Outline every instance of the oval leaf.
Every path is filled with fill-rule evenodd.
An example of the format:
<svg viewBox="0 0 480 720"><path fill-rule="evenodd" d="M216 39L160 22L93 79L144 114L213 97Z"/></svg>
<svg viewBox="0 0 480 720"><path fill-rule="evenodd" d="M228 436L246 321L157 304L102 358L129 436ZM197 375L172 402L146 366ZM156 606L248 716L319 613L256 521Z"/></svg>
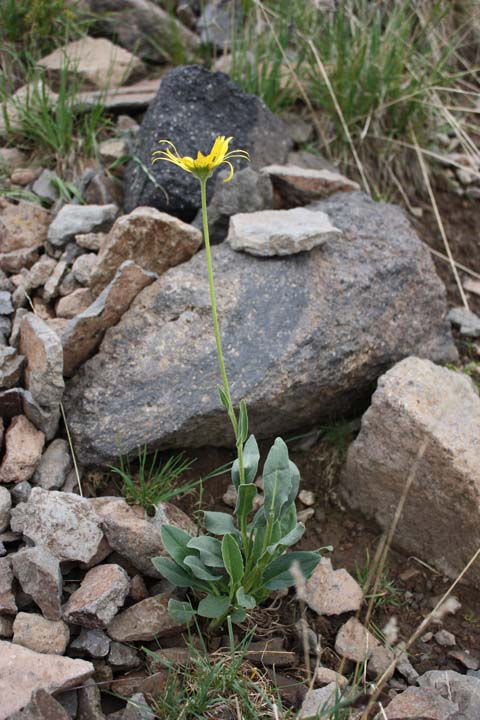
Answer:
<svg viewBox="0 0 480 720"><path fill-rule="evenodd" d="M227 613L230 604L228 596L214 596L209 594L209 595L201 600L198 606L197 613L202 617L214 619L221 617Z"/></svg>
<svg viewBox="0 0 480 720"><path fill-rule="evenodd" d="M182 624L189 625L196 614L196 612L189 602L182 602L172 598L169 600L168 607L168 612L173 619Z"/></svg>
<svg viewBox="0 0 480 720"><path fill-rule="evenodd" d="M254 596L245 593L244 587L240 587L237 591L236 596L238 604L242 607L246 609L251 609L255 608L256 604L257 604Z"/></svg>
<svg viewBox="0 0 480 720"><path fill-rule="evenodd" d="M301 572L305 579L309 578L320 560L319 554L315 552L301 551L286 554L279 557L267 566L263 574L263 583L265 587L271 590L276 590L285 588L294 585L294 579L291 574L290 569L293 563L297 562Z"/></svg>
<svg viewBox="0 0 480 720"><path fill-rule="evenodd" d="M227 533L234 533L238 532L235 526L232 515L226 513L211 511L204 511L204 525L206 530L216 535L224 535Z"/></svg>
<svg viewBox="0 0 480 720"><path fill-rule="evenodd" d="M184 561L184 564L188 566L191 570L194 576L199 579L205 581L216 581L221 580L223 576L219 575L215 575L211 573L199 558L195 556L187 556Z"/></svg>
<svg viewBox="0 0 480 720"><path fill-rule="evenodd" d="M230 534L226 534L223 539L222 544L222 555L225 567L229 575L234 586L240 585L244 574L244 568L243 557L239 546L234 536Z"/></svg>
<svg viewBox="0 0 480 720"><path fill-rule="evenodd" d="M192 538L191 535L177 527L168 525L163 525L160 531L163 545L169 554L177 564L182 565L184 558L191 553L188 548L188 544Z"/></svg>

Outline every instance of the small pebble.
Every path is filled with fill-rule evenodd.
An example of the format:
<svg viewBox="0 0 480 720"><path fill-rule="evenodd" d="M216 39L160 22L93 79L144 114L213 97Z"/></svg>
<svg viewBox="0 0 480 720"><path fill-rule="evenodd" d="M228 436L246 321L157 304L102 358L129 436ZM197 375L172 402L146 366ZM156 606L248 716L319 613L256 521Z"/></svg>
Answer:
<svg viewBox="0 0 480 720"><path fill-rule="evenodd" d="M315 504L315 494L311 491L307 490L303 490L298 494L298 498L302 504L309 507Z"/></svg>

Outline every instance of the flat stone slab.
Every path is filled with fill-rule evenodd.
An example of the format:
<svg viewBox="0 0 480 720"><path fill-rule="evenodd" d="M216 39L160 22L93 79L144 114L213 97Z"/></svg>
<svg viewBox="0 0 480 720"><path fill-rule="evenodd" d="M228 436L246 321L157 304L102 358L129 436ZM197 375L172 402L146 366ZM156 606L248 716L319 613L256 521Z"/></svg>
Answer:
<svg viewBox="0 0 480 720"><path fill-rule="evenodd" d="M250 213L241 213L231 217L227 239L234 250L243 251L262 257L290 255L304 251L308 251L323 244L328 241L335 240L341 236L341 231L333 226L329 218L324 212L311 210L304 208L296 208L288 210L266 210Z"/></svg>
<svg viewBox="0 0 480 720"><path fill-rule="evenodd" d="M341 416L369 398L378 377L398 361L412 353L444 363L457 357L446 316L445 290L436 274L429 254L399 207L374 202L362 193L340 193L316 205L343 232L342 238L316 249L285 258L258 258L234 251L225 243L213 248L219 314L226 363L234 402L246 398L251 430L259 438L281 434L319 422L335 413ZM140 293L117 325L108 330L97 355L83 365L67 387L64 400L69 425L80 461L88 466L105 464L146 444L153 447L235 446L228 419L215 390L220 380L212 328L205 256L202 250L189 261L170 270Z"/></svg>

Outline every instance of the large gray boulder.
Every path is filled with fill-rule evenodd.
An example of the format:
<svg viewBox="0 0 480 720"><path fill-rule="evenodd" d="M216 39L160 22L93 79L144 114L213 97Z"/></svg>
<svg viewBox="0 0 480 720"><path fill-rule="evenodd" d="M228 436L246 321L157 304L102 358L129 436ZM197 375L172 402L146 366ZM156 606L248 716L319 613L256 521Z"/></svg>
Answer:
<svg viewBox="0 0 480 720"><path fill-rule="evenodd" d="M198 179L168 162L151 163L153 150L168 148L157 143L161 139L167 139L175 144L180 154L196 157L197 150L208 153L217 135L234 136L231 147L247 150L251 156L251 164L254 169L276 162L283 163L292 145L283 122L272 114L261 100L244 92L222 73L213 73L199 66L179 66L163 77L156 97L149 107L141 126L135 151L135 160L128 165L125 176L125 208L128 213L139 205L152 206L188 221L193 219L200 205L200 185ZM214 182L208 183L208 199L213 194ZM142 163L156 180L156 186L142 167ZM235 167L244 167L246 162L233 160Z"/></svg>
<svg viewBox="0 0 480 720"><path fill-rule="evenodd" d="M436 275L427 249L420 241L400 208L372 201L363 193L342 193L316 204L344 234L316 249L286 258L259 258L232 250L226 243L213 248L220 318L226 362L234 400L247 399L251 429L259 438L287 432L351 410L369 397L377 377L399 360L412 353L444 363L457 357L446 318L445 290ZM188 262L170 270L140 294L117 326L108 330L97 355L85 364L68 386L64 403L80 461L88 465L103 463L146 444L160 448L234 445L228 421L215 389L220 380L211 321L205 257L202 250Z"/></svg>

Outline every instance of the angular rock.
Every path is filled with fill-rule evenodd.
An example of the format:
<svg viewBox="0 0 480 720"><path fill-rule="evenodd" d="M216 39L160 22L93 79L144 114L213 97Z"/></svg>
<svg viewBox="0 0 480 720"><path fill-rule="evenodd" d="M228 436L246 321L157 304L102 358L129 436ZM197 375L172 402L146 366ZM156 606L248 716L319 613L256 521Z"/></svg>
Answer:
<svg viewBox="0 0 480 720"><path fill-rule="evenodd" d="M436 690L416 688L411 687L406 690L395 697L384 710L384 712L377 715L375 720L412 720L412 718L420 718L423 720L454 720L458 718L459 706L450 700L445 699L440 696Z"/></svg>
<svg viewBox="0 0 480 720"><path fill-rule="evenodd" d="M351 192L360 189L359 185L340 174L326 169L318 170L291 165L272 165L261 169L263 173L269 176L275 188L289 207L303 205L329 196L337 192Z"/></svg>
<svg viewBox="0 0 480 720"><path fill-rule="evenodd" d="M62 399L64 389L63 370L63 353L60 341L55 332L41 319L32 312L22 317L20 335L20 351L25 357L26 364L25 371L25 388L30 391L34 400L44 411L48 416L48 426L46 430L47 439L52 439L57 429L60 412L60 403Z"/></svg>
<svg viewBox="0 0 480 720"><path fill-rule="evenodd" d="M60 620L61 616L62 581L59 560L50 553L45 547L40 547L25 548L10 556L14 575L18 580L23 591L31 597L41 610L45 618L49 620Z"/></svg>
<svg viewBox="0 0 480 720"><path fill-rule="evenodd" d="M48 75L60 78L63 68L67 67L84 81L87 86L103 89L109 87L116 87L121 85L131 76L138 76L143 73L143 64L139 58L105 38L93 38L86 35L80 39L69 43L65 46L56 49L47 56L39 60L38 64L47 71Z"/></svg>
<svg viewBox="0 0 480 720"><path fill-rule="evenodd" d="M228 172L224 170L219 171L215 179L213 194L208 207L209 230L211 242L217 244L223 241L227 236L230 217L239 213L249 213L273 208L273 189L270 177L255 171L248 166L236 172L230 182L225 182ZM202 228L202 216L200 210L193 223L194 227Z"/></svg>
<svg viewBox="0 0 480 720"><path fill-rule="evenodd" d="M35 691L42 689L49 693L65 690L81 683L88 679L94 672L94 666L89 662L58 656L41 654L10 642L0 641L0 720L5 720L15 712L25 707ZM14 692L12 692L12 678L16 679Z"/></svg>
<svg viewBox="0 0 480 720"><path fill-rule="evenodd" d="M458 575L480 544L480 503L478 497L480 489L480 399L473 383L467 376L435 365L427 360L411 357L399 363L380 379L370 407L363 417L361 431L349 450L342 482L342 493L349 505L373 517L382 528L389 528L411 469L423 445L427 443L412 483L395 533L394 542L408 553L427 560L452 578ZM473 565L465 580L478 586L480 582L480 567Z"/></svg>
<svg viewBox="0 0 480 720"><path fill-rule="evenodd" d="M0 393L0 415L5 419L11 419L19 415L23 412L32 423L45 434L51 429L51 415L40 407L34 400L30 392L21 387L15 387Z"/></svg>
<svg viewBox="0 0 480 720"><path fill-rule="evenodd" d="M75 261L72 267L72 273L75 279L80 285L85 286L89 285L90 279L97 263L97 257L96 253L86 253L79 256Z"/></svg>
<svg viewBox="0 0 480 720"><path fill-rule="evenodd" d="M73 466L69 445L67 441L60 438L58 438L52 441L43 455L32 478L32 483L41 487L45 490L59 490L65 483L68 475Z"/></svg>
<svg viewBox="0 0 480 720"><path fill-rule="evenodd" d="M304 208L294 208L289 210L268 210L251 213L234 215L231 219L227 239L233 249L239 251L243 251L256 256L265 257L289 255L311 250L327 242L334 242L341 241L341 231L333 226L329 218L325 213Z"/></svg>
<svg viewBox="0 0 480 720"><path fill-rule="evenodd" d="M458 327L461 335L475 338L480 337L480 317L471 311L462 306L451 309L448 314L448 318L453 325Z"/></svg>
<svg viewBox="0 0 480 720"><path fill-rule="evenodd" d="M122 263L110 284L106 287L91 305L67 324L62 335L64 362L64 372L66 376L72 375L75 370L93 354L100 343L106 330L118 322L139 292L157 278L155 274L141 268L132 261L128 260Z"/></svg>
<svg viewBox="0 0 480 720"><path fill-rule="evenodd" d="M188 533L194 537L197 533L197 527L195 521L181 509L171 503L162 501L156 504L155 509L155 514L150 521L153 526L160 532L163 525L170 525L180 529Z"/></svg>
<svg viewBox="0 0 480 720"><path fill-rule="evenodd" d="M75 243L81 248L95 252L99 251L106 240L108 236L108 233L83 233L75 236Z"/></svg>
<svg viewBox="0 0 480 720"><path fill-rule="evenodd" d="M480 706L480 679L476 677L463 675L451 670L441 670L443 671L432 670L422 675L417 681L421 688L434 690L436 694L441 696L458 705L461 715L461 720L477 720L478 716L478 709ZM450 720L454 720L454 715Z"/></svg>
<svg viewBox="0 0 480 720"><path fill-rule="evenodd" d="M46 239L50 216L49 212L35 203L27 202L22 200L17 203L10 202L4 198L0 198L0 253L8 253L19 250L36 248L42 246Z"/></svg>
<svg viewBox="0 0 480 720"><path fill-rule="evenodd" d="M113 619L124 602L129 590L129 579L127 573L120 566L113 564L104 564L93 568L86 574L80 586L70 597L63 610L63 616L67 622L89 628L103 628Z"/></svg>
<svg viewBox="0 0 480 720"><path fill-rule="evenodd" d="M339 691L336 682L332 682L321 689L310 690L306 695L298 716L298 720L307 720L311 718L327 717L326 713L334 708L337 703L337 696Z"/></svg>
<svg viewBox="0 0 480 720"><path fill-rule="evenodd" d="M125 670L137 667L141 662L137 652L134 648L124 644L116 642L112 642L110 652L108 658L109 665L115 669Z"/></svg>
<svg viewBox="0 0 480 720"><path fill-rule="evenodd" d="M68 270L68 265L66 261L61 260L57 263L56 267L50 276L44 287L43 294L45 300L49 301L55 298L58 294L61 283Z"/></svg>
<svg viewBox="0 0 480 720"><path fill-rule="evenodd" d="M225 244L212 248L226 364L235 404L243 397L247 400L251 427L257 437L270 437L314 424L333 414L342 415L366 401L380 373L412 352L443 363L457 357L446 319L445 291L434 271L432 261L400 209L372 201L360 193L341 193L317 205L345 235L342 239L312 251L287 258L259 259L243 253L235 253ZM146 444L163 448L234 444L233 436L216 392L219 377L211 321L204 252L200 251L188 262L170 270L140 294L117 326L108 331L98 355L86 363L69 385L65 398L68 421L80 460L87 465L105 464ZM118 377L123 377L122 393L118 393Z"/></svg>
<svg viewBox="0 0 480 720"><path fill-rule="evenodd" d="M0 532L4 531L8 528L10 520L10 512L12 504L12 500L10 492L7 488L0 486Z"/></svg>
<svg viewBox="0 0 480 720"><path fill-rule="evenodd" d="M79 701L78 706L77 720L106 720L102 710L100 688L94 680L89 679L81 689L80 687L78 698Z"/></svg>
<svg viewBox="0 0 480 720"><path fill-rule="evenodd" d="M329 668L323 667L316 667L315 674L315 683L322 685L327 685L333 682L340 688L346 687L348 685L348 681L346 677L339 673Z"/></svg>
<svg viewBox="0 0 480 720"><path fill-rule="evenodd" d="M141 58L156 63L163 63L178 56L178 48L181 47L187 58L192 57L199 47L199 38L174 17L174 15L161 8L155 0L89 0L89 7L94 14L101 14L100 27L103 33L114 36L117 42Z"/></svg>
<svg viewBox="0 0 480 720"><path fill-rule="evenodd" d="M284 162L290 147L290 142L282 122L271 114L262 101L245 93L222 73L213 73L197 65L174 68L163 77L158 93L145 114L139 134L135 154L145 165L150 166L152 151L158 147L158 138L165 138L175 143L180 154L196 156L197 150L209 152L216 136L228 133L235 138L233 147L244 149L250 153L253 169L258 168L273 162ZM140 205L152 206L170 213L188 221L192 220L200 206L200 188L197 178L166 162L158 162L151 168L157 187L148 179L138 163L130 162L125 174L125 205L127 212ZM214 185L210 182L207 192L210 200ZM234 160L234 166L239 167L238 161Z"/></svg>
<svg viewBox="0 0 480 720"><path fill-rule="evenodd" d="M201 247L202 237L200 231L172 216L150 207L138 207L129 214L117 219L99 253L98 262L91 277L90 286L93 293L97 296L113 278L124 261L131 260L144 269L161 275L169 268L188 260Z"/></svg>
<svg viewBox="0 0 480 720"><path fill-rule="evenodd" d="M160 78L152 78L119 88L112 88L107 91L98 90L94 91L80 92L78 95L78 99L84 107L97 107L100 101L105 109L129 112L142 110L146 109L156 96L160 83ZM136 123L131 117L132 122Z"/></svg>
<svg viewBox="0 0 480 720"><path fill-rule="evenodd" d="M17 611L17 608L14 595L12 590L13 584L13 574L9 558L0 558L0 614L11 615L15 615Z"/></svg>
<svg viewBox="0 0 480 720"><path fill-rule="evenodd" d="M11 295L9 291L2 290L0 293L0 315L11 315L13 312L13 308L11 300Z"/></svg>
<svg viewBox="0 0 480 720"><path fill-rule="evenodd" d="M110 648L110 640L102 630L94 629L87 629L82 627L80 633L70 645L69 653L94 658L102 658L108 655Z"/></svg>
<svg viewBox="0 0 480 720"><path fill-rule="evenodd" d="M21 415L13 418L7 431L5 437L6 451L0 467L0 483L18 483L29 480L32 476L41 458L45 437L43 433L35 428L25 416Z"/></svg>
<svg viewBox="0 0 480 720"><path fill-rule="evenodd" d="M70 635L68 627L66 623L60 620L57 621L45 619L42 615L33 613L19 612L16 617L13 626L14 635L13 642L36 652L50 654L63 655L69 643Z"/></svg>
<svg viewBox="0 0 480 720"><path fill-rule="evenodd" d="M36 545L42 546L61 562L70 560L78 562L89 563L96 555L103 539L103 535L98 518L88 500L71 493L52 491L46 491L38 487L33 489L26 504L23 528L23 535Z"/></svg>
<svg viewBox="0 0 480 720"><path fill-rule="evenodd" d="M393 652L381 644L370 631L365 628L354 616L340 628L337 634L335 642L335 650L341 657L345 657L356 662L362 662L367 661L367 667L369 676L377 677L381 675L387 670L394 658Z"/></svg>
<svg viewBox="0 0 480 720"><path fill-rule="evenodd" d="M11 388L19 382L21 375L24 360L23 356L17 354L16 350L13 347L0 346L0 389L3 390Z"/></svg>
<svg viewBox="0 0 480 720"><path fill-rule="evenodd" d="M10 715L9 720L71 720L71 717L58 701L43 689L35 691L32 695L31 699L24 709Z"/></svg>
<svg viewBox="0 0 480 720"><path fill-rule="evenodd" d="M123 720L155 720L155 714L148 704L143 694L144 693L135 693L129 700L125 709L123 717Z"/></svg>
<svg viewBox="0 0 480 720"><path fill-rule="evenodd" d="M311 576L305 585L305 589L301 596L312 610L319 615L338 615L346 612L359 611L363 598L362 589L346 570L342 569L334 571L330 558L322 558Z"/></svg>
<svg viewBox="0 0 480 720"><path fill-rule="evenodd" d="M41 286L45 285L53 271L55 270L57 263L53 258L43 255L30 269L25 279L24 288L28 292Z"/></svg>
<svg viewBox="0 0 480 720"><path fill-rule="evenodd" d="M91 504L100 520L107 540L111 548L126 558L141 572L152 577L161 577L153 566L151 559L156 556L166 554L161 538L159 528L154 526L149 520L144 517L143 512L139 514L121 498L92 498Z"/></svg>
<svg viewBox="0 0 480 720"><path fill-rule="evenodd" d="M32 192L33 192L44 201L49 203L53 203L58 199L59 193L55 183L57 180L57 175L52 170L44 169L32 185Z"/></svg>
<svg viewBox="0 0 480 720"><path fill-rule="evenodd" d="M125 642L146 641L178 634L184 630L186 626L179 623L171 617L167 609L169 598L169 594L159 594L135 604L116 616L107 627L107 633L112 639L118 642Z"/></svg>
<svg viewBox="0 0 480 720"><path fill-rule="evenodd" d="M0 269L5 272L12 273L20 272L24 268L30 268L38 258L39 254L39 246L23 249L5 253L0 253Z"/></svg>
<svg viewBox="0 0 480 720"><path fill-rule="evenodd" d="M50 243L56 247L62 247L75 238L75 234L106 230L113 222L117 214L118 210L117 206L113 204L99 205L81 205L69 204L63 206L48 229L48 239Z"/></svg>

